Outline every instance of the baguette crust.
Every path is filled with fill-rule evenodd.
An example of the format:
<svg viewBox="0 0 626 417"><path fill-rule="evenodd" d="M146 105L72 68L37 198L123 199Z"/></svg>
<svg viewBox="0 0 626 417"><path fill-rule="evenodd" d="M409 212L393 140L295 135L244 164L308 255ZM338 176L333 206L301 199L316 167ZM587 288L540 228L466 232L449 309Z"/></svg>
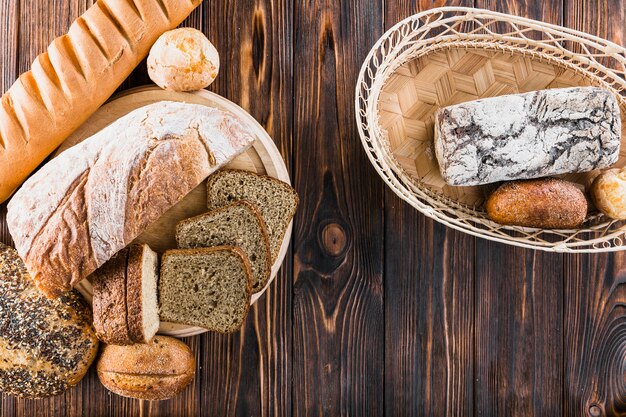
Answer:
<svg viewBox="0 0 626 417"><path fill-rule="evenodd" d="M104 103L122 82L147 55L151 46L163 32L177 27L203 0L99 0L71 25L67 34L55 39L46 51L35 59L31 70L21 75L0 100L0 202L6 200L37 166L99 107Z"/></svg>
<svg viewBox="0 0 626 417"><path fill-rule="evenodd" d="M129 345L133 343L129 330L127 308L126 274L127 264L129 260L130 252L129 248L124 248L92 275L93 295L93 324L99 339L105 343L117 345Z"/></svg>
<svg viewBox="0 0 626 417"><path fill-rule="evenodd" d="M8 204L7 222L17 249L34 279L49 296L56 296L70 289L127 245L170 207L179 201L211 173L248 148L255 140L232 114L200 105L169 102L159 102L133 111L93 136L64 152L44 166L25 183Z"/></svg>

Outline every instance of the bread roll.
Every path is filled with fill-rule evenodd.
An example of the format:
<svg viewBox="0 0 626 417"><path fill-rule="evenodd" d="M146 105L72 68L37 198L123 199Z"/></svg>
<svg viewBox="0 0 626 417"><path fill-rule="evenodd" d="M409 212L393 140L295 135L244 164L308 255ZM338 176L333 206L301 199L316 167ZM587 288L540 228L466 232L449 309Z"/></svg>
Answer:
<svg viewBox="0 0 626 417"><path fill-rule="evenodd" d="M502 185L490 195L486 203L487 214L491 220L504 225L513 225L537 228L556 229L564 229L577 227L584 222L587 212L587 201L581 190L574 184L563 180L551 178L542 178L533 180L509 182Z"/></svg>
<svg viewBox="0 0 626 417"><path fill-rule="evenodd" d="M99 0L72 24L68 33L54 40L46 51L35 59L30 71L24 73L2 97L0 103L0 202L6 200L37 166L99 107L103 104L146 55L158 36L181 23L202 0Z"/></svg>
<svg viewBox="0 0 626 417"><path fill-rule="evenodd" d="M592 198L593 202L598 209L611 218L619 220L626 220L626 169L620 170L610 170L602 173L596 177L591 186L589 191Z"/></svg>
<svg viewBox="0 0 626 417"><path fill-rule="evenodd" d="M173 397L189 385L195 375L195 360L192 352L188 346L176 339L163 336L155 336L150 343L127 346L121 346L109 345L104 347L97 365L97 373L102 384L111 391L119 395L132 398L147 400L163 400Z"/></svg>
<svg viewBox="0 0 626 417"><path fill-rule="evenodd" d="M159 86L167 90L178 91L197 91L209 86L215 79L219 71L220 62L218 51L201 31L191 28L179 28L162 34L151 49L147 62L149 77Z"/></svg>
<svg viewBox="0 0 626 417"><path fill-rule="evenodd" d="M60 154L28 179L8 204L7 223L17 249L39 287L51 296L56 296L71 288L98 268L129 243L214 171L250 147L255 139L232 113L200 105L170 102L159 102L133 111L86 140Z"/></svg>

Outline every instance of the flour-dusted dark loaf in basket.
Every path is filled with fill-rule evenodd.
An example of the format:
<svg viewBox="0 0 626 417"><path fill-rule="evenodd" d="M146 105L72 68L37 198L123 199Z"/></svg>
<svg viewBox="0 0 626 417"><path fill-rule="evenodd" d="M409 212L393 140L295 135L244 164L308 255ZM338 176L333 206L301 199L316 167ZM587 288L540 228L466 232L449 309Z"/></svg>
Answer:
<svg viewBox="0 0 626 417"><path fill-rule="evenodd" d="M44 166L19 189L8 205L7 223L18 251L39 287L52 297L73 287L127 245L172 206L178 202L210 174L250 147L254 139L231 113L200 105L171 102L159 102L135 110L81 143L67 150Z"/></svg>
<svg viewBox="0 0 626 417"><path fill-rule="evenodd" d="M609 166L617 161L620 147L621 125L620 113L616 97L609 90L593 87L577 87L562 89L544 90L522 94L495 97L463 103L441 109L436 115L435 138L435 150L441 173L445 181L452 185L472 186L507 180L536 178L567 173L584 172Z"/></svg>

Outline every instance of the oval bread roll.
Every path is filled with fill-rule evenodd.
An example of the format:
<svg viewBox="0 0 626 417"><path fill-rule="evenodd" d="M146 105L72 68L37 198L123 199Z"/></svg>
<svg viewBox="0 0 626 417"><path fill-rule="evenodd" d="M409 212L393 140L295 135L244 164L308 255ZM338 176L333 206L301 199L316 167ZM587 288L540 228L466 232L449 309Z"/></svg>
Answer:
<svg viewBox="0 0 626 417"><path fill-rule="evenodd" d="M31 70L23 74L0 99L0 202L6 200L39 164L112 95L116 89L148 53L151 46L162 33L178 26L203 0L99 0L72 24L67 34L55 39L46 51L34 60Z"/></svg>
<svg viewBox="0 0 626 417"><path fill-rule="evenodd" d="M593 202L599 210L613 219L622 220L626 219L626 170L612 170L604 172L597 176L590 187L590 192Z"/></svg>
<svg viewBox="0 0 626 417"><path fill-rule="evenodd" d="M584 222L587 212L587 202L583 193L573 184L563 180L552 178L533 179L535 180L509 182L500 186L488 199L486 205L487 213L490 219L500 224L549 229L564 229L577 227Z"/></svg>
<svg viewBox="0 0 626 417"><path fill-rule="evenodd" d="M195 375L195 361L193 353L187 345L176 339L163 336L155 336L150 343L127 346L108 345L104 347L97 365L97 373L102 384L111 391L119 395L131 398L147 400L163 400L173 397L189 385Z"/></svg>

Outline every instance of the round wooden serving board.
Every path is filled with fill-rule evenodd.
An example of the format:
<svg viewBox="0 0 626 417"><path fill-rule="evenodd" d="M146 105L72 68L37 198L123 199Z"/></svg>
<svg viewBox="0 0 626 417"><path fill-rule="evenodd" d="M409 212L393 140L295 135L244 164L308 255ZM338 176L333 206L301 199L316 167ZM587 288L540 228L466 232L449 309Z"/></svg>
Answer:
<svg viewBox="0 0 626 417"><path fill-rule="evenodd" d="M243 109L225 98L205 90L192 93L182 93L166 91L154 86L144 86L125 91L115 96L103 106L60 146L55 155L91 136L111 123L135 109L160 101L174 101L206 105L228 111L236 115L257 139L249 150L232 161L226 168L242 169L271 176L290 184L289 174L282 158L272 139L258 122ZM135 243L146 243L154 250L161 253L168 249L176 248L175 235L175 228L178 221L203 213L207 211L206 180L196 188L182 200L168 211L135 240ZM179 337L184 337L203 333L207 329L163 322L158 333ZM291 235L291 223L285 235L279 255L273 266L270 280L265 288L252 296L251 303L256 302L262 295L274 279L287 251ZM92 289L89 280L85 280L76 287L91 303Z"/></svg>

